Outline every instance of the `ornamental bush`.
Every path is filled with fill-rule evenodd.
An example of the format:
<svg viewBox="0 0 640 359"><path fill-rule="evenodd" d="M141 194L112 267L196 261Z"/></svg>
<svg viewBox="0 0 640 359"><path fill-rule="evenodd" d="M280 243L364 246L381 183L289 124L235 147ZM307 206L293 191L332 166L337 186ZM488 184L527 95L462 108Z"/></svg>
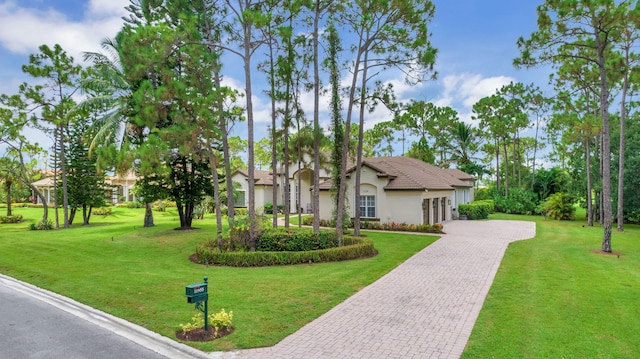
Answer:
<svg viewBox="0 0 640 359"><path fill-rule="evenodd" d="M377 253L371 240L366 238L347 236L343 236L343 246L309 251L257 251L253 252L245 251L220 251L217 247L216 241L208 241L198 244L196 250L196 258L199 263L204 263L240 267L247 267L281 265L285 265L339 261L354 259L373 256Z"/></svg>
<svg viewBox="0 0 640 359"><path fill-rule="evenodd" d="M0 216L0 224L4 224L19 223L23 221L23 216L19 214L18 215L8 216Z"/></svg>
<svg viewBox="0 0 640 359"><path fill-rule="evenodd" d="M573 196L566 194L562 192L558 192L550 196L541 204L541 208L545 216L558 220L571 220L575 219L575 206L574 208L575 199Z"/></svg>
<svg viewBox="0 0 640 359"><path fill-rule="evenodd" d="M256 244L256 250L261 251L307 251L337 247L338 243L337 238L334 231L325 230L315 233L310 229L291 230L282 228L266 230L258 240Z"/></svg>
<svg viewBox="0 0 640 359"><path fill-rule="evenodd" d="M103 216L110 215L112 214L112 210L111 207L102 207L98 208L92 208L92 214L98 216L102 215Z"/></svg>
<svg viewBox="0 0 640 359"><path fill-rule="evenodd" d="M471 203L467 204L459 204L458 209L460 216L465 215L468 219L472 220L483 219L488 219L490 213L493 212L493 201L489 200L485 200L481 201L475 201Z"/></svg>

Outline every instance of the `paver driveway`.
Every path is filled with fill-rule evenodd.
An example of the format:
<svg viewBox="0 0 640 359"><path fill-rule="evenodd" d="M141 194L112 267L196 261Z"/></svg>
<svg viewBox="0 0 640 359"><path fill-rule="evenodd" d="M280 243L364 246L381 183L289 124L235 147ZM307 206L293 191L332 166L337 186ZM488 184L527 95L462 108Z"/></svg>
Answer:
<svg viewBox="0 0 640 359"><path fill-rule="evenodd" d="M383 277L272 347L238 351L230 353L210 353L211 357L232 358L308 358L458 358L463 351L509 242L535 237L535 223L520 221L450 221L445 224L446 235L405 262Z"/></svg>

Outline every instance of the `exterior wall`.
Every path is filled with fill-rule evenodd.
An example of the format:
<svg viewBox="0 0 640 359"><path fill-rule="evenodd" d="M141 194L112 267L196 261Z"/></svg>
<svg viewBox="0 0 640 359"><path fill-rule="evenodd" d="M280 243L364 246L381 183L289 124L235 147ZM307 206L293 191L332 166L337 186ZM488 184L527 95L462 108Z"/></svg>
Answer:
<svg viewBox="0 0 640 359"><path fill-rule="evenodd" d="M272 186L262 185L254 185L255 203L255 208L257 213L263 213L265 203L268 202L276 203L273 200L272 190ZM233 205L236 207L246 207L248 203L248 182L246 177L242 174L237 172L232 177L232 181L240 184L240 188L236 189L239 191L244 191L245 201L242 205ZM278 193L277 198L280 198L280 189L278 189ZM279 200L277 204L282 204Z"/></svg>

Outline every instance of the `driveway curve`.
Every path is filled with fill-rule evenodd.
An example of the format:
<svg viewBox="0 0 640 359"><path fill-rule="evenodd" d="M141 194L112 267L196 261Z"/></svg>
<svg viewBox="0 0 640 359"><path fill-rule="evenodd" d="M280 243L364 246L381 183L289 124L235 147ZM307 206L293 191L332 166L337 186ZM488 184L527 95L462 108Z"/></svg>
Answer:
<svg viewBox="0 0 640 359"><path fill-rule="evenodd" d="M224 353L210 353L211 357L224 358L303 358L307 359L328 358L457 358L461 356L509 243L534 237L536 232L535 222L491 220L487 221L452 221L445 223L445 235L378 280L272 347Z"/></svg>

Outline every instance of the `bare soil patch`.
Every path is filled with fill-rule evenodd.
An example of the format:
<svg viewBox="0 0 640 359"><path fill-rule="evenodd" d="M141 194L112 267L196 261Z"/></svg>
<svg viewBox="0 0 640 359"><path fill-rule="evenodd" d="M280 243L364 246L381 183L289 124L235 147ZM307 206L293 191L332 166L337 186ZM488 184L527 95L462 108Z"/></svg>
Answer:
<svg viewBox="0 0 640 359"><path fill-rule="evenodd" d="M181 340L187 341L191 341L202 342L209 341L223 337L233 333L234 329L233 327L227 328L221 328L216 332L214 327L210 326L208 331L205 331L204 328L195 329L190 331L185 332L181 331L176 332L176 337Z"/></svg>

